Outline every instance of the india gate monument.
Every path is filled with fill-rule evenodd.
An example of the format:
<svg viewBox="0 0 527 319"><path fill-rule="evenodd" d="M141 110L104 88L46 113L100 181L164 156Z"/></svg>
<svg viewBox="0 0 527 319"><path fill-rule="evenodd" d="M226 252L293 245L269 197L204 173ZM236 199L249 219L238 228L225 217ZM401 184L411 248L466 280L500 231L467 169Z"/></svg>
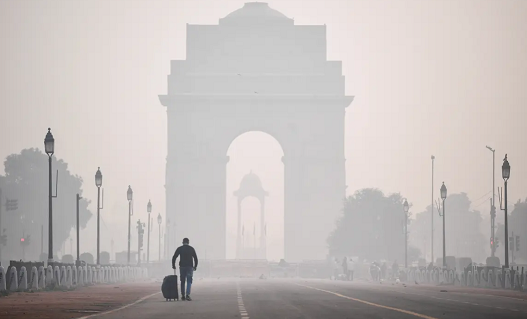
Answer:
<svg viewBox="0 0 527 319"><path fill-rule="evenodd" d="M345 82L340 61L328 61L326 51L326 25L295 25L294 20L260 2L252 2L220 19L218 25L187 25L186 46L186 60L172 60L167 94L159 96L161 104L167 108L168 151L166 166L166 215L171 222L168 230L170 234L169 252L174 251L184 237L188 237L199 253L209 259L226 259L226 195L226 179L227 151L232 141L243 133L257 131L268 133L276 139L283 149L284 183L284 259L291 262L327 258L327 240L341 211L346 187L345 175L344 140L345 110L354 97L345 95Z"/></svg>

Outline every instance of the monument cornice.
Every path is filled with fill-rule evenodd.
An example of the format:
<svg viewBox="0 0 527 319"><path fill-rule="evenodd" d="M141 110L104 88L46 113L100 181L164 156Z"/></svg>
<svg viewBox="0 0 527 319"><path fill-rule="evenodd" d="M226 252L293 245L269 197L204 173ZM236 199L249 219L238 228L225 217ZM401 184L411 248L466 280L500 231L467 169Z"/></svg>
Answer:
<svg viewBox="0 0 527 319"><path fill-rule="evenodd" d="M317 95L298 95L258 94L253 94L214 95L199 94L187 94L165 95L158 95L162 105L167 107L184 106L193 106L198 107L201 105L205 106L218 105L248 104L246 103L267 105L272 104L285 104L318 105L323 106L336 105L345 108L352 103L354 96Z"/></svg>

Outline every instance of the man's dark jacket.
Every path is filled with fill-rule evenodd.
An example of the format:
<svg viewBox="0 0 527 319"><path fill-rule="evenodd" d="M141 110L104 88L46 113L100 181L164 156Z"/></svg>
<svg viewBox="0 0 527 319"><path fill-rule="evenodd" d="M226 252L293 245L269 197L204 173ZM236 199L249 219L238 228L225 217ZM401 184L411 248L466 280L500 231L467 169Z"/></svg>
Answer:
<svg viewBox="0 0 527 319"><path fill-rule="evenodd" d="M179 247L178 247L172 259L172 267L175 268L175 262L179 255L180 256L181 256L179 264L180 267L197 267L198 265L198 258L195 250L192 246L188 245L183 245ZM196 265L193 265L193 259L194 260L194 264Z"/></svg>

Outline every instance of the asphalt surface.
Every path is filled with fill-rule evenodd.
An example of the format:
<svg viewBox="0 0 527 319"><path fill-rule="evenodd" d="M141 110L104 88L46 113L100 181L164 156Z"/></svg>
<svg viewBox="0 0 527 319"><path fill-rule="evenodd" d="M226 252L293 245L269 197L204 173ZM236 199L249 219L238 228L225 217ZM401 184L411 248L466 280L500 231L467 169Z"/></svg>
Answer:
<svg viewBox="0 0 527 319"><path fill-rule="evenodd" d="M108 314L102 314L92 318L116 319L121 318L149 318L153 319L178 318L354 318L424 318L429 319L450 318L454 319L479 318L527 318L527 294L519 293L508 296L493 296L493 289L487 293L470 293L470 289L462 290L445 287L431 287L385 283L344 282L324 280L291 280L277 279L259 280L241 279L237 280L220 279L218 280L195 280L192 295L193 301L166 302L159 293L135 304Z"/></svg>

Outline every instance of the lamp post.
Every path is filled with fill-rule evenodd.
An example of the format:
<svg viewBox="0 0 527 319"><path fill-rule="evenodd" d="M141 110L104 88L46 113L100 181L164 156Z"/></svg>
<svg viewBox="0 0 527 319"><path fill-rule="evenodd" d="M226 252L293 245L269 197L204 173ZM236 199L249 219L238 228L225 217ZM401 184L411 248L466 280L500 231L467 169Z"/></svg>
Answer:
<svg viewBox="0 0 527 319"><path fill-rule="evenodd" d="M150 227L151 229L150 218L151 220L150 216L152 209L152 205L150 199L147 205L148 221L148 226L147 251L147 261L145 262L149 263L149 255L150 237Z"/></svg>
<svg viewBox="0 0 527 319"><path fill-rule="evenodd" d="M133 215L132 208L133 192L130 186L130 184L127 191L127 199L129 203L129 209L128 216L129 214L128 233L128 244L127 261L128 266L130 263L130 247L131 223L131 219L132 213Z"/></svg>
<svg viewBox="0 0 527 319"><path fill-rule="evenodd" d="M95 182L97 189L98 193L97 202L97 266L101 265L100 264L100 209L102 208L100 205L100 191L102 184L102 179L103 177L99 167L95 175Z"/></svg>
<svg viewBox="0 0 527 319"><path fill-rule="evenodd" d="M161 228L162 218L160 214L158 214L157 220L159 227L159 233L158 237L159 241L159 261L161 261Z"/></svg>
<svg viewBox="0 0 527 319"><path fill-rule="evenodd" d="M442 202L442 206L443 213L442 211L443 223L443 266L445 269L447 265L446 262L446 250L445 231L445 200L447 197L447 189L443 182L442 187L441 185L440 191Z"/></svg>
<svg viewBox="0 0 527 319"><path fill-rule="evenodd" d="M434 164L435 156L433 155L431 156L432 166L432 186L431 190L432 194L431 213L431 262L434 263L434 227L433 223L434 211L433 213L434 207Z"/></svg>
<svg viewBox="0 0 527 319"><path fill-rule="evenodd" d="M408 237L407 239L408 233L407 229L408 221L408 217L409 205L406 199L405 200L403 204L403 208L405 217L404 236L405 234L405 268L407 268L407 251Z"/></svg>
<svg viewBox="0 0 527 319"><path fill-rule="evenodd" d="M508 213L507 192L507 188L508 180L510 177L510 165L507 158L507 154L506 154L503 162L502 169L502 177L504 180L504 208L501 209L504 210L505 214L505 268L509 268L509 263L508 252L509 248L508 237ZM500 201L500 205L501 207L501 203ZM501 195L500 198L501 200Z"/></svg>
<svg viewBox="0 0 527 319"><path fill-rule="evenodd" d="M82 198L77 192L76 197L76 229L77 249L77 253L76 266L80 266L81 265L80 260L80 237L79 218L79 202Z"/></svg>
<svg viewBox="0 0 527 319"><path fill-rule="evenodd" d="M495 149L492 148L488 146L485 147L490 150L493 154L492 178L493 180L493 192L492 190L493 196L491 202L491 256L494 257L495 255L495 223L496 210L495 203Z"/></svg>
<svg viewBox="0 0 527 319"><path fill-rule="evenodd" d="M48 196L49 204L49 217L48 223L49 221L48 238L48 262L53 262L53 244L52 221L52 197L53 199L52 190L52 157L54 153L54 138L51 132L51 128L48 128L48 131L45 137L44 143L45 145L45 151L48 156L49 170L49 198Z"/></svg>
<svg viewBox="0 0 527 319"><path fill-rule="evenodd" d="M167 218L166 224L165 239L165 259L168 259L169 257L169 251L170 243L169 245L170 239L170 226L171 224L170 219Z"/></svg>

